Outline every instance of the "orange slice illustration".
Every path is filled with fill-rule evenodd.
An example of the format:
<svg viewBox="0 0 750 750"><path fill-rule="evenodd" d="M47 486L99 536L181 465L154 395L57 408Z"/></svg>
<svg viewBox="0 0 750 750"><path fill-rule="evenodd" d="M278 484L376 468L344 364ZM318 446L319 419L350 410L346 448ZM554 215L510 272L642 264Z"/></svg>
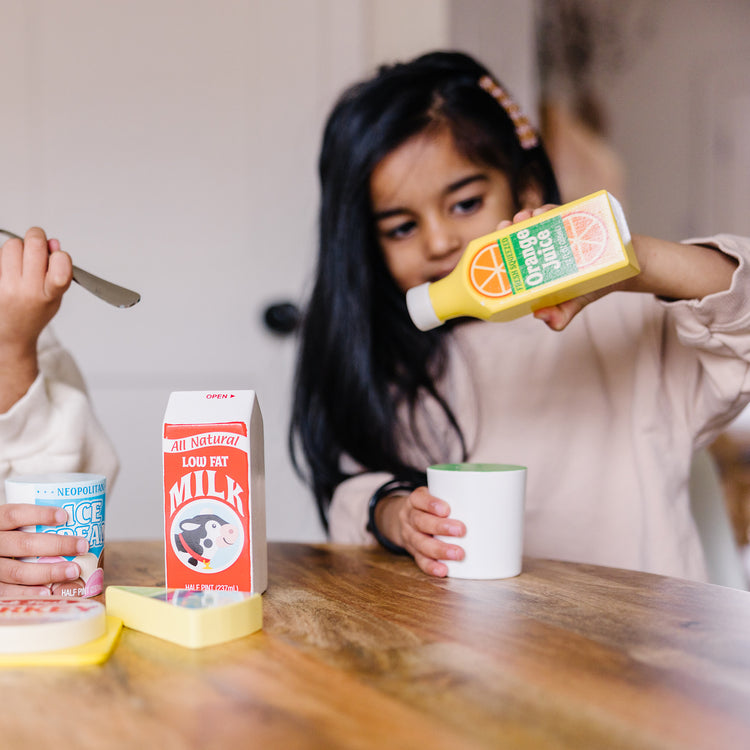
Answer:
<svg viewBox="0 0 750 750"><path fill-rule="evenodd" d="M493 298L501 297L511 293L512 289L500 251L496 243L492 243L480 250L472 260L469 269L469 275L471 283L479 294Z"/></svg>
<svg viewBox="0 0 750 750"><path fill-rule="evenodd" d="M574 212L563 216L563 222L571 245L571 249L579 269L594 263L601 257L607 247L608 236L606 226L598 217L586 212Z"/></svg>

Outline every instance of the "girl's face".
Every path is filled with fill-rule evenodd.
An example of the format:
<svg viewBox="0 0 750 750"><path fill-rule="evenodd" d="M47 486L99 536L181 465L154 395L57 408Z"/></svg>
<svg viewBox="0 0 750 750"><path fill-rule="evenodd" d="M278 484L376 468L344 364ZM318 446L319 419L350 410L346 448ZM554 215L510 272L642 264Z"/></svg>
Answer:
<svg viewBox="0 0 750 750"><path fill-rule="evenodd" d="M516 210L509 182L504 173L497 169L478 165L460 154L448 129L442 128L435 132L418 134L390 153L375 167L370 180L370 191L376 230L388 269L401 290L444 277L455 267L464 249L471 240L494 231L501 220L511 219Z"/></svg>

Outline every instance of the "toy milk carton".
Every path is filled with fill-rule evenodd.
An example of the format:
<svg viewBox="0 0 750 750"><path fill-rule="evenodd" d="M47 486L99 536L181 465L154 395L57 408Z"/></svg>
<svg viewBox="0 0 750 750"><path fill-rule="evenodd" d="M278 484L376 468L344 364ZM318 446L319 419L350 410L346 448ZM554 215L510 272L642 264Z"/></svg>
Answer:
<svg viewBox="0 0 750 750"><path fill-rule="evenodd" d="M174 392L170 395L163 423L163 454L166 587L193 590L225 590L262 593L267 587L267 548L265 522L265 491L264 444L262 418L255 392L250 390Z"/></svg>

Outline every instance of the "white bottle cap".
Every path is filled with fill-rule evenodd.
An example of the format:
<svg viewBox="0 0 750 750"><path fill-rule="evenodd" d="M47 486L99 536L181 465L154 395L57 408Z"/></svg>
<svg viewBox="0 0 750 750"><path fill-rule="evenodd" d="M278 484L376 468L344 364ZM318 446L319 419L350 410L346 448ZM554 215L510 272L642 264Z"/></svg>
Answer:
<svg viewBox="0 0 750 750"><path fill-rule="evenodd" d="M443 321L438 318L436 314L430 298L429 291L430 282L426 282L416 287L409 289L406 294L406 300L408 311L413 322L421 330L426 331L442 325Z"/></svg>

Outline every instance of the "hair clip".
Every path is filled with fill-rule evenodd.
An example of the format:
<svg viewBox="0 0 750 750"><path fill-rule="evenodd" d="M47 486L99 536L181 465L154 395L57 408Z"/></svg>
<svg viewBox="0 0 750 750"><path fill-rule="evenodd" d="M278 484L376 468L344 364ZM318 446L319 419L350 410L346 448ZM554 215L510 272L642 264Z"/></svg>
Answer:
<svg viewBox="0 0 750 750"><path fill-rule="evenodd" d="M521 146L525 150L539 146L539 136L529 120L515 101L504 88L488 75L484 75L479 80L479 86L490 94L500 105L514 124L516 134Z"/></svg>

